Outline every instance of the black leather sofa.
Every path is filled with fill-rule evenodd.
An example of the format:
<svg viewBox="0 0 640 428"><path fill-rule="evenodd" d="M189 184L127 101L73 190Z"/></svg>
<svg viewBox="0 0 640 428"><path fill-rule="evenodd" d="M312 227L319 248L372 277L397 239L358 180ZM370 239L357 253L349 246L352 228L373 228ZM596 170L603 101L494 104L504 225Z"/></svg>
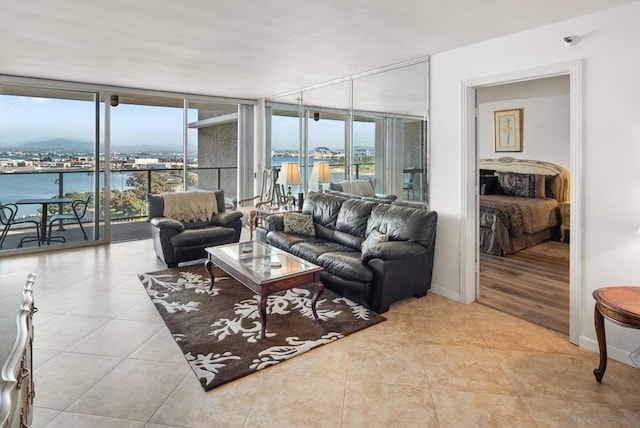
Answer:
<svg viewBox="0 0 640 428"><path fill-rule="evenodd" d="M167 267L175 267L181 262L207 258L205 248L213 246L239 242L242 225L242 213L237 211L226 211L224 193L221 189L214 192L219 212L212 216L210 222L200 221L186 222L173 219L164 216L164 199L162 194L147 194L146 198L148 218L150 222L154 249L158 257L167 264Z"/></svg>
<svg viewBox="0 0 640 428"><path fill-rule="evenodd" d="M316 236L310 236L284 232L284 222L283 213L268 216L256 232L257 239L261 240L322 267L321 280L326 287L379 313L387 312L391 303L413 296L420 297L425 296L431 285L437 221L437 212L415 207L366 199L345 198L335 195L310 192L304 202L302 213L312 215ZM362 243L374 229L388 236L388 242L380 242L365 249L365 253L361 253Z"/></svg>

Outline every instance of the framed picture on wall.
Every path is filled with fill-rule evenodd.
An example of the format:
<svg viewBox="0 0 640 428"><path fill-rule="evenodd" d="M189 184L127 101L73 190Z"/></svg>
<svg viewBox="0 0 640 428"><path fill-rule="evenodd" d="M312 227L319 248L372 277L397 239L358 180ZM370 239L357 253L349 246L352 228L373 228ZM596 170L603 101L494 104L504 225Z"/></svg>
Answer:
<svg viewBox="0 0 640 428"><path fill-rule="evenodd" d="M495 152L522 152L523 140L523 108L517 109L494 111L494 136Z"/></svg>

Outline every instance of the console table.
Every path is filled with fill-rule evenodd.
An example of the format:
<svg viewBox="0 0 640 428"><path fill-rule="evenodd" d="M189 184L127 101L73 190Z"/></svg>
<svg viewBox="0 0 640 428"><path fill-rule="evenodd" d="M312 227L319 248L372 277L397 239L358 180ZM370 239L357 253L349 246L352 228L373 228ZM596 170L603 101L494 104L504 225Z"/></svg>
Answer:
<svg viewBox="0 0 640 428"><path fill-rule="evenodd" d="M640 287L634 286L616 286L612 287L606 287L597 289L593 292L593 296L596 301L594 312L594 319L600 354L600 363L598 368L594 369L594 374L598 382L601 383L603 377L607 366L607 356L606 339L604 323L604 316L616 323L625 327L640 329Z"/></svg>
<svg viewBox="0 0 640 428"><path fill-rule="evenodd" d="M20 428L30 426L32 415L31 411L34 397L34 385L32 375L32 352L33 330L32 318L35 311L33 296L33 287L35 274L26 272L19 272L8 274L0 274L0 362L2 369L0 381L0 428Z"/></svg>

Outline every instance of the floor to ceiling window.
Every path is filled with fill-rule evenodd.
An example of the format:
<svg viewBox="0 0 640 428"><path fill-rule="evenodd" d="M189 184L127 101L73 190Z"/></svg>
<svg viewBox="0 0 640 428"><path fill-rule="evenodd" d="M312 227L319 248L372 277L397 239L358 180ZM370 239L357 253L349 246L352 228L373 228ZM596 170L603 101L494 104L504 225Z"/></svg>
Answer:
<svg viewBox="0 0 640 428"><path fill-rule="evenodd" d="M37 247L48 245L100 239L102 234L102 206L98 192L104 181L97 183L101 159L99 153L100 106L97 92L51 89L14 85L1 85L0 90L0 195L2 228L1 243L2 250Z"/></svg>
<svg viewBox="0 0 640 428"><path fill-rule="evenodd" d="M189 98L153 94L149 91L123 90L94 90L88 85L5 77L0 78L0 189L2 254L24 251L47 250L70 245L85 245L91 241L117 241L149 237L144 196L147 192L180 191L194 188L209 189L223 188L232 201L237 191L238 105L253 103L247 100L225 100L209 97Z"/></svg>

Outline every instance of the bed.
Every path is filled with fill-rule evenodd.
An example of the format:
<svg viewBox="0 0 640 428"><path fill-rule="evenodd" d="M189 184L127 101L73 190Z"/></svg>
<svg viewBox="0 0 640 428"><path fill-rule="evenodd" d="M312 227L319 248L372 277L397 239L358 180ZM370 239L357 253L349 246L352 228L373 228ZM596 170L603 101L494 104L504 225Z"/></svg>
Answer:
<svg viewBox="0 0 640 428"><path fill-rule="evenodd" d="M480 159L478 165L480 174L479 181L479 239L481 252L499 256L507 255L532 246L557 235L561 221L558 203L570 200L570 178L568 170L559 165L543 161L525 160L506 157L497 159Z"/></svg>

